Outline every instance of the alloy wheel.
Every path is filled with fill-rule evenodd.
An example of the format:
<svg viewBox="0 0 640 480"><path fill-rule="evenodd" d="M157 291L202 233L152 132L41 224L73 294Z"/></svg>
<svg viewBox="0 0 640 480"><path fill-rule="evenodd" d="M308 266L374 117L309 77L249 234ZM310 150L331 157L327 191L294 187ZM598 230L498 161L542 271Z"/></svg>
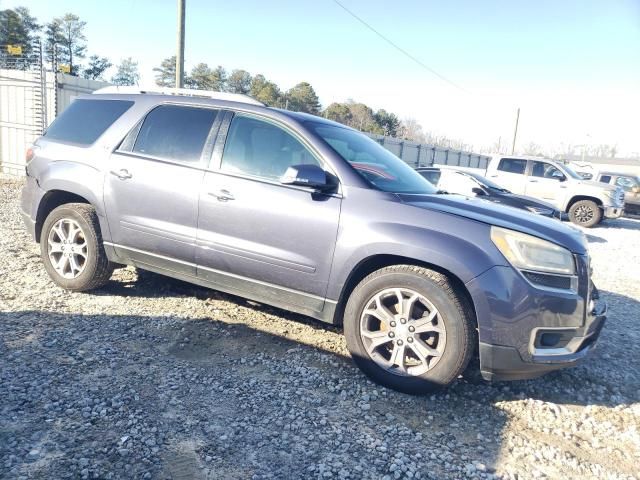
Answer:
<svg viewBox="0 0 640 480"><path fill-rule="evenodd" d="M360 318L360 336L364 346L371 359L378 365L391 373L401 376L416 376L421 375L433 368L442 357L446 344L446 328L439 312L429 300L416 291L406 288L388 288L374 295L366 304Z"/></svg>
<svg viewBox="0 0 640 480"><path fill-rule="evenodd" d="M63 218L55 223L50 230L47 241L49 259L55 271L62 277L68 279L76 278L83 272L87 262L88 252L86 237L81 227L75 220L68 218Z"/></svg>

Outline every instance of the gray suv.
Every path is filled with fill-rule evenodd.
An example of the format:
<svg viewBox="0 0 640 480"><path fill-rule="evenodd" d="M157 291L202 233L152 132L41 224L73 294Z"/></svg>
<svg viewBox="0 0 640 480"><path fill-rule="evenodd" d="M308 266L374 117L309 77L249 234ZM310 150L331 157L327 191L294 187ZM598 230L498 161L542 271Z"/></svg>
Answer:
<svg viewBox="0 0 640 480"><path fill-rule="evenodd" d="M585 235L554 220L473 199L439 193L426 179L372 140L353 129L310 115L269 108L245 96L184 91L123 93L111 88L75 100L30 149L21 207L27 228L40 247L44 266L55 283L67 290L83 291L103 287L116 267L130 265L293 311L344 327L348 347L356 364L374 381L407 393L427 392L455 381L475 354L484 378L502 380L531 378L555 369L575 365L590 352L604 323L606 307L592 285Z"/></svg>

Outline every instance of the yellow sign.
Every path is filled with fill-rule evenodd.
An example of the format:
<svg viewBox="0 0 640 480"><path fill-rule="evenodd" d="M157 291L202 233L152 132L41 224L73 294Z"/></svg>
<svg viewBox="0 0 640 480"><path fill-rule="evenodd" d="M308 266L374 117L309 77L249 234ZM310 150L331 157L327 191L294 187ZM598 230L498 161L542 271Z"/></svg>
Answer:
<svg viewBox="0 0 640 480"><path fill-rule="evenodd" d="M22 46L18 45L7 45L7 50L8 54L13 55L22 55Z"/></svg>
<svg viewBox="0 0 640 480"><path fill-rule="evenodd" d="M61 64L57 67L59 67L59 72L69 74L71 70L69 65Z"/></svg>

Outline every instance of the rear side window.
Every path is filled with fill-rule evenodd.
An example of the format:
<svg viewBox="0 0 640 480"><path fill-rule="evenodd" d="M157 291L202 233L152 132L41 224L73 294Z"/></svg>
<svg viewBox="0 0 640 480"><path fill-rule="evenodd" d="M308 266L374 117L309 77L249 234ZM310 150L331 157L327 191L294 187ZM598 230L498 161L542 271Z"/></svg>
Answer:
<svg viewBox="0 0 640 480"><path fill-rule="evenodd" d="M158 106L148 114L143 123L138 134L133 148L133 152L169 160L187 163L198 163L204 146L218 111L211 109L172 105Z"/></svg>
<svg viewBox="0 0 640 480"><path fill-rule="evenodd" d="M602 175L600 178L600 182L604 183L608 183L607 184L611 182L611 176L609 175Z"/></svg>
<svg viewBox="0 0 640 480"><path fill-rule="evenodd" d="M526 169L526 165L527 161L522 159L502 158L498 166L498 170L510 173L520 174L524 174Z"/></svg>
<svg viewBox="0 0 640 480"><path fill-rule="evenodd" d="M135 102L120 100L98 100L80 99L72 102L50 126L44 135L47 139L83 145L92 145L109 127L116 120L132 106Z"/></svg>

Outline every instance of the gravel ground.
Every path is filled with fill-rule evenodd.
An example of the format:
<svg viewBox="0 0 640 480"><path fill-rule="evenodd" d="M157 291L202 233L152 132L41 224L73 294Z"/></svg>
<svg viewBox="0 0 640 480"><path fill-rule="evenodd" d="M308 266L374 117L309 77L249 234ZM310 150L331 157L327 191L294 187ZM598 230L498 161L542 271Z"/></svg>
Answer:
<svg viewBox="0 0 640 480"><path fill-rule="evenodd" d="M493 384L462 379L444 393L417 398L384 389L366 380L349 358L339 330L299 316L131 268L117 270L107 287L89 294L68 293L51 284L39 259L37 246L26 237L18 211L19 181L0 178L0 478L158 478L162 479L275 478L505 478L590 478L599 479L640 478L640 360L638 353L640 310L640 221L622 219L588 231L596 282L611 311L597 351L585 365L531 381Z"/></svg>

